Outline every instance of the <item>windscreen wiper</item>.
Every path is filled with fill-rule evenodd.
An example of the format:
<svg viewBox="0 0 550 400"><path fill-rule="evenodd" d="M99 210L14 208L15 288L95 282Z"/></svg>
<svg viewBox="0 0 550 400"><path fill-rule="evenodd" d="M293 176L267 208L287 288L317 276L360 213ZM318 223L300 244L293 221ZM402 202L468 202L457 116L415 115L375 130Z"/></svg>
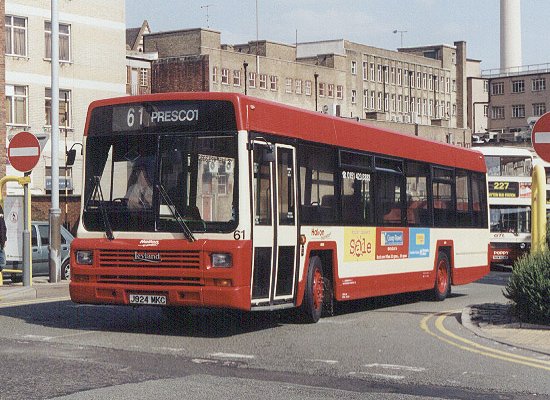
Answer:
<svg viewBox="0 0 550 400"><path fill-rule="evenodd" d="M157 187L164 201L167 205L171 213L181 228L184 235L189 242L194 242L196 240L192 232L172 201L162 184L157 184Z"/></svg>
<svg viewBox="0 0 550 400"><path fill-rule="evenodd" d="M101 176L93 176L92 181L92 191L89 197L86 202L84 209L86 211L88 208L88 204L92 198L98 197L99 201L99 206L106 235L109 240L113 240L114 238L112 229L104 203L104 199L100 183Z"/></svg>

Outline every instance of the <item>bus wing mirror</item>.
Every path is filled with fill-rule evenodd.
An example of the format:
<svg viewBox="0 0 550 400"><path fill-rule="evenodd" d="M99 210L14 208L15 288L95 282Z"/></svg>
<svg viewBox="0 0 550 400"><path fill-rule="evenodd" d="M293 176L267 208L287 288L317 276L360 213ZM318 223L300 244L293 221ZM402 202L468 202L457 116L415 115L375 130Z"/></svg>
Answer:
<svg viewBox="0 0 550 400"><path fill-rule="evenodd" d="M263 149L262 156L263 160L266 162L275 162L275 157L274 146L268 146L268 147Z"/></svg>
<svg viewBox="0 0 550 400"><path fill-rule="evenodd" d="M68 150L66 156L66 164L67 166L71 166L74 165L75 160L76 156L76 149L70 149L72 150Z"/></svg>

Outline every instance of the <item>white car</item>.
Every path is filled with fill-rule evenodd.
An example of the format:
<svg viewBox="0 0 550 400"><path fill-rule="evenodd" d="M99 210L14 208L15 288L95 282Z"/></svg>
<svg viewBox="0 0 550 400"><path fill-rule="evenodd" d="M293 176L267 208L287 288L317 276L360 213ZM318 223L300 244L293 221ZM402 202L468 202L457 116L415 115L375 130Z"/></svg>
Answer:
<svg viewBox="0 0 550 400"><path fill-rule="evenodd" d="M44 221L33 221L31 224L32 276L49 276L49 223ZM74 237L65 227L61 226L61 279L70 279L70 245ZM15 261L8 261L5 269L22 269L21 262ZM12 282L22 281L22 273L12 273L11 278Z"/></svg>

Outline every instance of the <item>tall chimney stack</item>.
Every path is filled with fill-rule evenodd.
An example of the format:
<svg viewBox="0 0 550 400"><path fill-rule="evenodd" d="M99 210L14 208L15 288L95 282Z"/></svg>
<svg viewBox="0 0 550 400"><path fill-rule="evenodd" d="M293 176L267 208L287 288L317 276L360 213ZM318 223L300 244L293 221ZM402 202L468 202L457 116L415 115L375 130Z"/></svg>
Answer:
<svg viewBox="0 0 550 400"><path fill-rule="evenodd" d="M507 70L513 67L518 67L522 65L521 43L521 21L520 0L500 0L500 69L503 71Z"/></svg>

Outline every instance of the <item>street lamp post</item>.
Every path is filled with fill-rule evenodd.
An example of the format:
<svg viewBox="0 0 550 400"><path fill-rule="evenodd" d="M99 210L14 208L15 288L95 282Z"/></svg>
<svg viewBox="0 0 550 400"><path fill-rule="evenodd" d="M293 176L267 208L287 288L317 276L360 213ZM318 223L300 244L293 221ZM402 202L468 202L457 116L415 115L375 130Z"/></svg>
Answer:
<svg viewBox="0 0 550 400"><path fill-rule="evenodd" d="M315 111L318 111L318 79L319 75L316 71L314 74L315 96Z"/></svg>
<svg viewBox="0 0 550 400"><path fill-rule="evenodd" d="M245 60L243 63L244 73L244 94L247 95L247 70L248 64Z"/></svg>
<svg viewBox="0 0 550 400"><path fill-rule="evenodd" d="M387 111L386 106L386 95L387 97L386 88L386 77L387 65L384 65L383 68L383 110L385 115Z"/></svg>
<svg viewBox="0 0 550 400"><path fill-rule="evenodd" d="M402 49L403 45L403 34L408 32L404 30L394 30L393 33L395 34L399 33L400 35L400 40L401 46L400 46Z"/></svg>

